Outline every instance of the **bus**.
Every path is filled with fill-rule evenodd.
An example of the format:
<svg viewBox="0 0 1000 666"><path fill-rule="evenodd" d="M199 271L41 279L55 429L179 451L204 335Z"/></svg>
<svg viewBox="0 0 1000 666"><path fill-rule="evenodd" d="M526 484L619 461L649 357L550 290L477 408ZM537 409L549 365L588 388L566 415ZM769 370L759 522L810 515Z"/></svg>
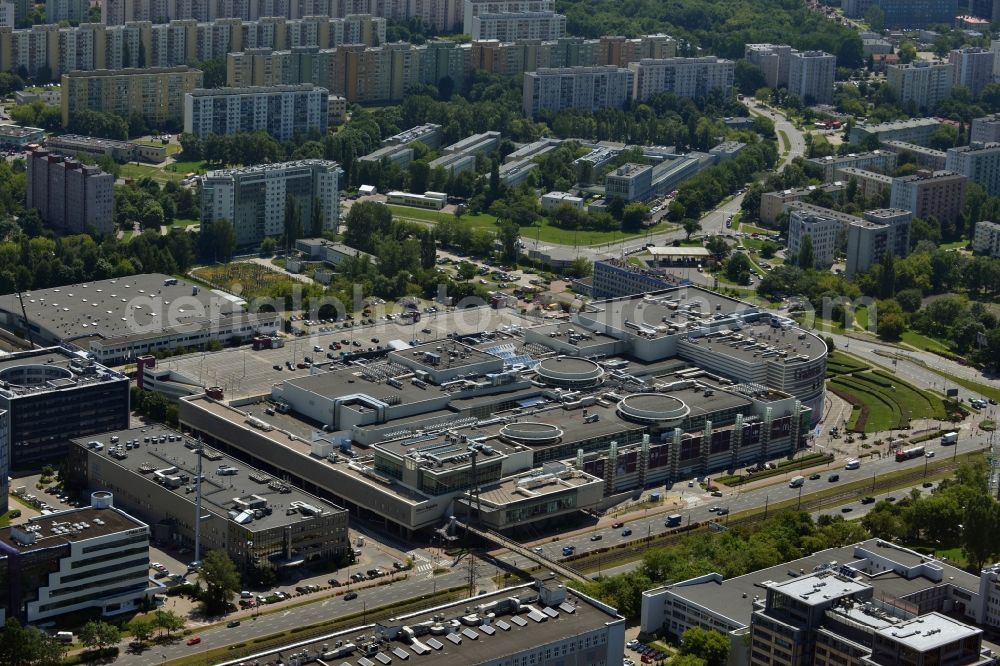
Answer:
<svg viewBox="0 0 1000 666"><path fill-rule="evenodd" d="M925 447L921 446L903 450L901 450L896 452L896 461L900 462L911 459L920 457L925 454Z"/></svg>

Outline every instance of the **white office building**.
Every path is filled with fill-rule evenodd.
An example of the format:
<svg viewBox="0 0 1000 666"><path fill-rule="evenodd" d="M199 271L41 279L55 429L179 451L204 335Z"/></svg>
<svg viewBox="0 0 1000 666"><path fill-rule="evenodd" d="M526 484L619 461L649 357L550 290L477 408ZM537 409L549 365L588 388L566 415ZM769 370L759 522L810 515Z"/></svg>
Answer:
<svg viewBox="0 0 1000 666"><path fill-rule="evenodd" d="M1000 143L980 143L976 142L966 146L956 147L948 149L946 159L946 170L961 174L985 188L988 193L993 196L1000 196Z"/></svg>
<svg viewBox="0 0 1000 666"><path fill-rule="evenodd" d="M556 40L566 36L566 16L551 12L514 12L510 13L483 13L472 18L472 39L476 41L485 40L497 40L501 42L518 42L528 40L538 40L547 41Z"/></svg>
<svg viewBox="0 0 1000 666"><path fill-rule="evenodd" d="M213 171L202 177L201 223L205 225L220 219L233 223L239 247L259 244L266 236L279 236L284 233L286 201L292 196L299 202L304 225L311 221L313 205L319 205L323 230L335 230L339 216L339 184L342 171L336 162L315 159L260 165L251 167Z"/></svg>
<svg viewBox="0 0 1000 666"><path fill-rule="evenodd" d="M185 95L184 108L184 131L203 138L211 134L229 135L241 132L266 131L281 142L290 141L296 132L306 133L313 130L326 134L329 122L329 93L326 89L309 84L211 89L197 89Z"/></svg>
<svg viewBox="0 0 1000 666"><path fill-rule="evenodd" d="M745 59L762 69L768 87L775 88L782 86L788 86L789 80L789 72L792 49L790 45L764 44L745 44Z"/></svg>
<svg viewBox="0 0 1000 666"><path fill-rule="evenodd" d="M907 64L891 65L886 68L886 81L897 97L899 104L905 107L910 102L918 109L932 109L940 102L950 95L954 81L954 65L948 63L936 64L926 61L915 61Z"/></svg>
<svg viewBox="0 0 1000 666"><path fill-rule="evenodd" d="M980 221L976 223L973 244L973 248L976 253L998 258L1000 258L1000 223L989 221Z"/></svg>
<svg viewBox="0 0 1000 666"><path fill-rule="evenodd" d="M556 112L566 107L589 113L608 108L621 108L631 96L634 74L630 69L609 65L600 67L545 68L525 73L523 87L523 109L526 116L531 117L542 111Z"/></svg>
<svg viewBox="0 0 1000 666"><path fill-rule="evenodd" d="M633 98L644 102L654 95L661 93L670 93L679 97L694 98L704 97L714 90L728 95L734 84L735 62L712 56L689 58L644 59L629 64L629 69L635 73L633 85Z"/></svg>
<svg viewBox="0 0 1000 666"><path fill-rule="evenodd" d="M815 51L791 51L790 58L788 91L798 97L806 105L831 103L833 97L835 73L836 69L836 57L828 53Z"/></svg>

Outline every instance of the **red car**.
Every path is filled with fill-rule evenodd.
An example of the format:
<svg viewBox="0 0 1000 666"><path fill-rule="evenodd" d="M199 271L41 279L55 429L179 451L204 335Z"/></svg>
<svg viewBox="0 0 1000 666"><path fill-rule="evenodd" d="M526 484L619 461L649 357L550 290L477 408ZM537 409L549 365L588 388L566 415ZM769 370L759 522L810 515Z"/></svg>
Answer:
<svg viewBox="0 0 1000 666"><path fill-rule="evenodd" d="M612 528L616 529L621 528L625 525L624 524L623 522L616 522L612 524Z"/></svg>
<svg viewBox="0 0 1000 666"><path fill-rule="evenodd" d="M187 646L192 646L200 643L202 641L201 640L200 636L193 636L186 641Z"/></svg>

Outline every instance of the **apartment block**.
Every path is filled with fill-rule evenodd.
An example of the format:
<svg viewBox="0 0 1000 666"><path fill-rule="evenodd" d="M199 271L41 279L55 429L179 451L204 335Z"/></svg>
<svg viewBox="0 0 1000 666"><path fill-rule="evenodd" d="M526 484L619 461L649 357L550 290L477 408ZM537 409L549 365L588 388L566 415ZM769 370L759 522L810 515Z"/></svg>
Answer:
<svg viewBox="0 0 1000 666"><path fill-rule="evenodd" d="M589 113L608 108L621 108L631 97L634 73L629 69L609 65L602 67L579 67L555 69L543 69L525 73L523 85L523 109L526 116L532 117L543 111L556 112L562 109L570 108Z"/></svg>
<svg viewBox="0 0 1000 666"><path fill-rule="evenodd" d="M1000 115L995 114L973 119L970 126L970 142L986 143L995 142L1000 142Z"/></svg>
<svg viewBox="0 0 1000 666"><path fill-rule="evenodd" d="M963 175L948 171L921 171L916 174L894 179L891 192L890 207L900 209L909 210L918 218L925 219L932 216L943 222L956 221L960 216L966 198L967 178Z"/></svg>
<svg viewBox="0 0 1000 666"><path fill-rule="evenodd" d="M125 69L120 70L75 71L62 75L62 122L64 126L69 126L76 114L85 110L115 113L126 118L134 112L141 114L146 122L155 127L175 126L179 128L183 120L184 95L202 86L203 73L199 70L184 66L170 68Z"/></svg>
<svg viewBox="0 0 1000 666"><path fill-rule="evenodd" d="M661 33L646 35L635 38L626 38L622 36L603 36L598 39L596 56L592 64L600 65L612 65L623 67L632 62L636 62L644 58L661 59L676 56L677 44L676 39ZM586 43L580 38L576 38L580 44Z"/></svg>
<svg viewBox="0 0 1000 666"><path fill-rule="evenodd" d="M787 45L761 44L746 44L745 49L745 59L762 69L768 87L775 88L789 85L790 67L792 48Z"/></svg>
<svg viewBox="0 0 1000 666"><path fill-rule="evenodd" d="M211 134L225 135L262 130L267 132L280 141L290 141L295 134L315 131L326 134L329 124L329 93L326 89L308 84L265 87L197 89L185 96L184 131L203 138Z"/></svg>
<svg viewBox="0 0 1000 666"><path fill-rule="evenodd" d="M45 17L48 22L53 23L58 23L63 21L80 22L87 19L90 5L89 0L45 0Z"/></svg>
<svg viewBox="0 0 1000 666"><path fill-rule="evenodd" d="M920 145L927 145L933 132L941 125L941 121L935 118L916 118L905 120L891 121L883 123L871 124L860 123L852 128L849 136L851 144L862 144L871 137L875 137L879 142L890 141L902 141Z"/></svg>
<svg viewBox="0 0 1000 666"><path fill-rule="evenodd" d="M870 7L877 6L884 14L884 26L890 28L925 28L932 24L938 23L952 25L957 17L969 9L969 3L964 0L843 0L844 14L852 18L863 18Z"/></svg>
<svg viewBox="0 0 1000 666"><path fill-rule="evenodd" d="M949 54L949 62L954 68L954 84L963 86L969 89L973 96L978 96L985 86L993 80L994 54L988 49L980 47L967 47L953 50Z"/></svg>
<svg viewBox="0 0 1000 666"><path fill-rule="evenodd" d="M714 90L728 95L734 83L734 62L712 56L697 58L644 59L628 65L634 74L633 98L644 102L654 95L661 93L670 93L679 97L696 98L704 97Z"/></svg>
<svg viewBox="0 0 1000 666"><path fill-rule="evenodd" d="M901 105L913 104L917 109L927 110L932 109L951 94L955 76L955 66L949 63L936 64L926 61L915 61L907 64L891 65L886 68L886 82L893 91Z"/></svg>
<svg viewBox="0 0 1000 666"><path fill-rule="evenodd" d="M805 104L828 104L832 101L836 66L836 57L822 51L792 51L790 55L788 91L798 97Z"/></svg>
<svg viewBox="0 0 1000 666"><path fill-rule="evenodd" d="M15 4L12 2L0 2L0 28L14 28L16 24L16 16L17 14Z"/></svg>
<svg viewBox="0 0 1000 666"><path fill-rule="evenodd" d="M842 245L847 226L861 219L816 206L795 202L787 205L789 213L788 238L788 256L793 260L797 259L806 236L810 236L814 258L814 266L819 269L829 268L834 262L837 255L838 247Z"/></svg>
<svg viewBox="0 0 1000 666"><path fill-rule="evenodd" d="M989 221L980 221L976 223L973 241L973 248L976 253L990 256L996 258L1000 258L1000 223Z"/></svg>
<svg viewBox="0 0 1000 666"><path fill-rule="evenodd" d="M473 22L474 18L484 14L523 13L555 12L555 0L463 0L462 20L463 19L462 33L472 36L474 28Z"/></svg>
<svg viewBox="0 0 1000 666"><path fill-rule="evenodd" d="M850 277L857 273L866 271L873 265L879 262L886 253L899 257L908 256L910 247L910 230L913 214L909 211L894 209L880 209L865 212L863 220L852 222L848 228L847 244L846 275Z"/></svg>
<svg viewBox="0 0 1000 666"><path fill-rule="evenodd" d="M845 167L836 169L835 180L846 184L852 181L856 184L860 193L867 198L876 197L891 190L893 177L888 175L853 167Z"/></svg>
<svg viewBox="0 0 1000 666"><path fill-rule="evenodd" d="M983 143L975 142L967 146L956 147L948 149L946 160L946 169L963 175L971 181L979 184L992 196L1000 196L1000 143Z"/></svg>
<svg viewBox="0 0 1000 666"><path fill-rule="evenodd" d="M222 219L230 221L236 233L237 244L242 247L257 245L266 237L284 234L286 204L289 197L294 197L298 202L304 229L312 218L314 206L318 206L323 230L335 229L339 218L339 180L343 173L336 162L314 159L208 172L202 179L201 196L201 224L207 224Z"/></svg>
<svg viewBox="0 0 1000 666"><path fill-rule="evenodd" d="M38 210L43 221L48 225L60 231L70 233L84 233L92 229L105 236L114 232L113 209L113 194L114 176L103 172L100 168L39 148L29 153L27 161L27 206Z"/></svg>
<svg viewBox="0 0 1000 666"><path fill-rule="evenodd" d="M763 193L761 199L759 216L760 222L766 225L774 225L789 203L808 199L813 193L818 192L830 196L836 203L843 200L846 187L844 181L839 181L817 186L807 186L799 188Z"/></svg>
<svg viewBox="0 0 1000 666"><path fill-rule="evenodd" d="M946 163L946 152L903 141L890 140L881 143L881 149L894 153L898 156L906 155L916 161L916 164L924 168L934 170L941 170L945 169Z"/></svg>
<svg viewBox="0 0 1000 666"><path fill-rule="evenodd" d="M515 13L481 13L472 18L472 40L498 40L502 42L533 40L554 40L566 35L566 16L551 12L519 12Z"/></svg>
<svg viewBox="0 0 1000 666"><path fill-rule="evenodd" d="M888 151L876 150L871 152L853 153L842 156L827 156L807 159L805 164L820 170L822 179L828 182L834 180L838 170L850 167L872 171L885 174L891 174L895 170L897 159L896 154Z"/></svg>
<svg viewBox="0 0 1000 666"><path fill-rule="evenodd" d="M38 622L70 613L93 610L105 617L136 612L154 592L165 590L163 586L152 582L149 576L149 553L150 529L148 525L113 506L113 494L102 491L93 493L89 507L66 510L31 518L26 522L0 529L0 591L5 602L0 608L0 619L11 617L26 622Z"/></svg>

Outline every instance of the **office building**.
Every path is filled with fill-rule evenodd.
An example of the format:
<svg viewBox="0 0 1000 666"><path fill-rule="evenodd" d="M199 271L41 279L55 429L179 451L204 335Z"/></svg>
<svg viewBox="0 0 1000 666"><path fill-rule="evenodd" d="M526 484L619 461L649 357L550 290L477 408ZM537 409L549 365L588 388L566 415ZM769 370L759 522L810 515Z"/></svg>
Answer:
<svg viewBox="0 0 1000 666"><path fill-rule="evenodd" d="M895 153L898 157L905 155L921 167L932 170L944 170L946 165L946 152L903 141L891 140L882 142L880 149Z"/></svg>
<svg viewBox="0 0 1000 666"><path fill-rule="evenodd" d="M797 51L793 50L790 55L788 91L799 98L805 105L828 104L832 101L836 68L836 57L822 51Z"/></svg>
<svg viewBox="0 0 1000 666"><path fill-rule="evenodd" d="M260 663L274 663L293 651L305 663L320 661L339 664L408 663L432 660L441 666L528 665L570 664L594 666L621 663L625 642L625 619L608 605L568 588L549 574L526 583L394 618L394 626L384 623L358 625L306 642L276 647L260 654ZM237 666L237 660L222 665Z"/></svg>
<svg viewBox="0 0 1000 666"><path fill-rule="evenodd" d="M890 209L880 209L866 212L863 219L851 223L848 228L847 243L846 274L849 278L858 273L866 271L873 265L879 262L887 253L899 257L905 257L909 252L910 226L913 216L909 211Z"/></svg>
<svg viewBox="0 0 1000 666"><path fill-rule="evenodd" d="M947 171L922 171L915 174L894 179L889 207L911 211L915 217L923 219L933 216L941 222L952 222L959 219L965 202L967 183L967 178L963 175Z"/></svg>
<svg viewBox="0 0 1000 666"><path fill-rule="evenodd" d="M891 666L899 663L973 665L993 663L981 657L981 630L976 625L997 626L995 581L998 574L992 566L976 576L948 563L875 538L856 544L820 551L806 557L729 579L715 572L644 592L641 605L641 632L651 634L664 633L676 641L687 628L698 627L725 632L731 641L730 663L738 666L772 664L855 664L859 666Z"/></svg>
<svg viewBox="0 0 1000 666"><path fill-rule="evenodd" d="M973 239L973 250L977 253L996 258L1000 258L1000 224L990 221L978 221L975 226L975 231Z"/></svg>
<svg viewBox="0 0 1000 666"><path fill-rule="evenodd" d="M530 40L556 40L566 35L566 16L550 12L520 12L516 13L480 13L472 18L472 40L497 40L501 42L512 42Z"/></svg>
<svg viewBox="0 0 1000 666"><path fill-rule="evenodd" d="M993 80L994 53L988 49L980 47L966 47L950 51L948 61L954 68L954 84L967 87L973 96L978 96L985 86Z"/></svg>
<svg viewBox="0 0 1000 666"><path fill-rule="evenodd" d="M806 235L810 237L814 259L814 268L825 269L830 267L837 257L838 249L843 243L849 224L862 221L859 218L799 202L794 202L786 205L789 213L788 236L788 255L792 261L797 261Z"/></svg>
<svg viewBox="0 0 1000 666"><path fill-rule="evenodd" d="M395 145L407 145L418 141L432 149L436 149L440 146L442 138L442 129L440 125L429 123L424 125L416 126L382 140L382 146Z"/></svg>
<svg viewBox="0 0 1000 666"><path fill-rule="evenodd" d="M33 343L53 345L66 344L80 348L98 362L110 365L132 362L141 355L179 348L200 349L212 342L229 343L233 338L246 339L258 334L273 334L279 326L280 316L276 313L245 313L243 301L224 297L180 279L162 274L141 274L22 293ZM19 300L15 294L0 295L0 326L24 336L25 325ZM103 430L125 427L121 425L108 425Z"/></svg>
<svg viewBox="0 0 1000 666"><path fill-rule="evenodd" d="M696 98L704 97L714 91L729 96L734 83L734 62L710 56L698 58L644 59L628 65L634 74L633 98L639 101L645 101L654 95L661 93L669 93L679 97Z"/></svg>
<svg viewBox="0 0 1000 666"><path fill-rule="evenodd" d="M201 224L208 224L220 219L230 221L236 233L237 244L242 247L258 245L267 236L279 236L284 233L286 201L293 196L299 204L302 220L307 222L313 218L313 207L318 205L323 230L335 230L339 217L339 187L342 171L336 162L314 159L213 171L202 177L201 196Z"/></svg>
<svg viewBox="0 0 1000 666"><path fill-rule="evenodd" d="M568 205L578 210L583 210L584 206L584 199L565 192L555 191L551 191L541 196L541 206L544 211L550 212L564 205Z"/></svg>
<svg viewBox="0 0 1000 666"><path fill-rule="evenodd" d="M746 44L745 49L745 59L757 66L762 70L768 87L775 88L783 86L787 87L789 83L790 67L792 48L787 45L761 44Z"/></svg>
<svg viewBox="0 0 1000 666"><path fill-rule="evenodd" d="M183 121L184 95L202 86L203 72L183 65L178 67L87 71L73 71L62 75L62 124L69 127L76 114L86 110L115 113L127 119L133 112L140 113L147 123L155 127L172 127L180 128Z"/></svg>
<svg viewBox="0 0 1000 666"><path fill-rule="evenodd" d="M970 128L970 142L981 143L989 143L1000 142L1000 115L993 114L988 116L973 119Z"/></svg>
<svg viewBox="0 0 1000 666"><path fill-rule="evenodd" d="M83 164L76 160L62 156L38 147L27 156L27 207L36 209L46 224L60 231L71 233L85 233L92 230L104 236L114 232L113 197L114 176L103 172L99 167Z"/></svg>
<svg viewBox="0 0 1000 666"><path fill-rule="evenodd" d="M629 202L647 198L652 186L652 178L653 166L642 164L628 163L613 170L605 175L605 197L617 196Z"/></svg>
<svg viewBox="0 0 1000 666"><path fill-rule="evenodd" d="M500 141L500 133L496 131L487 131L480 133L471 135L459 141L440 149L440 153L445 154L467 154L471 155L492 153L499 147Z"/></svg>
<svg viewBox="0 0 1000 666"><path fill-rule="evenodd" d="M49 137L44 144L49 150L63 154L78 156L83 155L94 157L105 155L120 163L135 162L143 162L153 164L160 164L166 160L166 145L154 145L70 134Z"/></svg>
<svg viewBox="0 0 1000 666"><path fill-rule="evenodd" d="M925 28L933 24L943 24L952 25L957 17L969 8L969 3L964 0L844 0L843 5L844 12L848 17L862 19L870 7L875 6L881 9L884 15L884 27L889 28Z"/></svg>
<svg viewBox="0 0 1000 666"><path fill-rule="evenodd" d="M862 195L867 198L879 198L891 191L893 177L888 175L853 167L845 167L836 169L835 180L846 184L853 181Z"/></svg>
<svg viewBox="0 0 1000 666"><path fill-rule="evenodd" d="M955 147L947 150L946 165L946 170L964 175L968 180L979 184L992 196L1000 196L1000 143L982 143L976 142L967 146Z"/></svg>
<svg viewBox="0 0 1000 666"><path fill-rule="evenodd" d="M184 131L203 138L211 134L229 135L241 132L265 131L281 142L288 142L297 134L317 132L325 136L329 125L329 93L326 89L307 84L266 87L197 89L184 96Z"/></svg>
<svg viewBox="0 0 1000 666"><path fill-rule="evenodd" d="M408 164L413 161L414 153L413 149L405 145L387 145L359 158L359 162L363 162L380 164L384 161L388 164L404 167Z"/></svg>
<svg viewBox="0 0 1000 666"><path fill-rule="evenodd" d="M335 268L339 267L349 258L366 257L373 265L379 261L377 257L346 245L323 238L306 238L296 240L295 248L304 258L314 261L321 261Z"/></svg>
<svg viewBox="0 0 1000 666"><path fill-rule="evenodd" d="M942 123L935 118L916 118L905 120L892 121L876 124L869 124L861 123L852 127L849 138L851 143L862 145L872 137L879 142L890 141L902 141L924 146L928 145L931 135Z"/></svg>
<svg viewBox="0 0 1000 666"><path fill-rule="evenodd" d="M681 277L670 273L665 270L639 267L619 259L612 258L595 262L593 266L592 296L599 300L653 292L678 286L682 281Z"/></svg>
<svg viewBox="0 0 1000 666"><path fill-rule="evenodd" d="M0 359L0 410L5 411L6 458L11 470L30 470L64 459L70 439L106 430L128 426L129 396L128 378L93 361L59 347L13 353ZM16 331L19 327L11 325L11 317L8 313L4 327ZM0 501L6 503L7 497L5 493ZM6 482L7 468L2 473ZM29 310L35 305L26 303Z"/></svg>
<svg viewBox="0 0 1000 666"><path fill-rule="evenodd" d="M634 73L628 69L609 65L602 67L579 67L555 69L543 69L525 73L523 87L523 109L526 116L532 117L543 111L556 112L567 107L588 113L608 108L622 108L632 95Z"/></svg>
<svg viewBox="0 0 1000 666"><path fill-rule="evenodd" d="M76 23L88 20L90 4L89 0L45 0L45 18L48 23L59 23L65 21Z"/></svg>
<svg viewBox="0 0 1000 666"><path fill-rule="evenodd" d="M525 13L555 12L555 0L463 0L463 8L462 15L463 23L462 32L467 35L472 35L474 28L473 22L474 18L482 14Z"/></svg>
<svg viewBox="0 0 1000 666"><path fill-rule="evenodd" d="M949 63L936 64L928 61L915 61L907 64L891 65L886 68L886 82L895 94L899 104L904 107L910 104L918 110L927 111L934 109L938 103L950 96L955 76L955 66Z"/></svg>
<svg viewBox="0 0 1000 666"><path fill-rule="evenodd" d="M202 447L201 528L202 551L224 550L243 574L260 567L284 571L311 562L328 563L345 554L350 546L347 511L208 447ZM165 426L153 424L145 427L113 431L74 440L67 458L67 485L73 488L112 491L121 508L152 526L154 542L176 548L193 548L195 539L192 519L195 509L199 443Z"/></svg>
<svg viewBox="0 0 1000 666"><path fill-rule="evenodd" d="M43 129L12 124L0 124L0 146L5 147L12 147L23 148L31 144L44 142L45 136L45 132Z"/></svg>
<svg viewBox="0 0 1000 666"><path fill-rule="evenodd" d="M763 193L761 197L759 219L762 224L769 225L775 225L779 216L783 213L788 203L806 200L813 196L828 196L838 203L843 201L846 184L842 181L837 181L818 186L807 186L799 188ZM817 191L821 194L813 194Z"/></svg>
<svg viewBox="0 0 1000 666"><path fill-rule="evenodd" d="M806 163L809 167L819 170L822 180L829 182L837 179L837 171L851 167L886 174L892 174L896 168L897 154L887 151L876 150L868 152L856 153L840 156L829 156L806 159Z"/></svg>
<svg viewBox="0 0 1000 666"><path fill-rule="evenodd" d="M39 622L70 613L96 611L104 617L136 612L160 586L149 579L149 526L115 507L111 493L97 492L92 495L90 506L34 517L25 522L0 529L0 578L5 605L0 609L0 619L15 618L23 622Z"/></svg>

